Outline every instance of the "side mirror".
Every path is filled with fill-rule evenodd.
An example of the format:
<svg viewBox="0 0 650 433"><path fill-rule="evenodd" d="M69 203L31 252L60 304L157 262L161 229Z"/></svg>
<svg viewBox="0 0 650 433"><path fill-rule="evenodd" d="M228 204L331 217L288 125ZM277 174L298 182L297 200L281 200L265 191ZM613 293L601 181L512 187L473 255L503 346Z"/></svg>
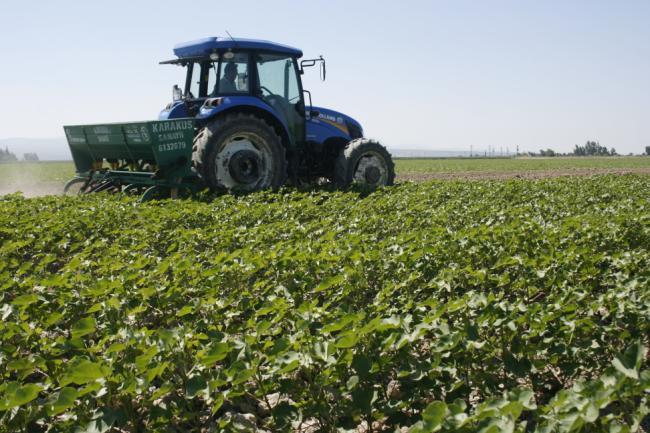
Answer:
<svg viewBox="0 0 650 433"><path fill-rule="evenodd" d="M173 101L178 101L182 99L182 92L178 85L174 85L173 88Z"/></svg>
<svg viewBox="0 0 650 433"><path fill-rule="evenodd" d="M326 69L325 60L322 55L317 59L312 59L302 60L300 63L300 75L304 74L304 69L307 67L311 67L316 65L316 63L320 63L320 72L321 80L325 82L326 76Z"/></svg>

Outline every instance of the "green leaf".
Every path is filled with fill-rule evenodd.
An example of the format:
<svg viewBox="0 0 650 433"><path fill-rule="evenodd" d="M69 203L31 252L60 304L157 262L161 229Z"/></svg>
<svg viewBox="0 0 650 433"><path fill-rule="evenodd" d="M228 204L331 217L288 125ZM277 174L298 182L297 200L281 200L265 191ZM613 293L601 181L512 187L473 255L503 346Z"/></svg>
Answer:
<svg viewBox="0 0 650 433"><path fill-rule="evenodd" d="M513 353L507 352L504 359L505 365L507 369L518 377L522 377L526 376L533 366L527 358L518 359L511 354Z"/></svg>
<svg viewBox="0 0 650 433"><path fill-rule="evenodd" d="M356 387L352 392L352 400L355 407L359 409L365 414L369 414L371 411L371 406L376 396L376 395L372 388L364 387Z"/></svg>
<svg viewBox="0 0 650 433"><path fill-rule="evenodd" d="M187 381L186 386L186 396L191 399L199 395L207 395L208 391L208 386L206 381L204 377L200 376L194 376Z"/></svg>
<svg viewBox="0 0 650 433"><path fill-rule="evenodd" d="M335 347L344 349L353 347L357 344L358 340L358 335L354 333L348 333L343 335L334 343Z"/></svg>
<svg viewBox="0 0 650 433"><path fill-rule="evenodd" d="M180 317L186 316L187 315L193 313L194 309L193 306L189 305L186 305L177 312L177 316Z"/></svg>
<svg viewBox="0 0 650 433"><path fill-rule="evenodd" d="M17 371L29 370L33 370L34 366L30 360L25 358L20 358L22 359L13 360L9 362L6 364L7 368L7 369Z"/></svg>
<svg viewBox="0 0 650 433"><path fill-rule="evenodd" d="M139 371L143 371L148 368L148 366L153 357L157 355L159 351L156 346L151 346L143 353L135 358L135 363L136 367Z"/></svg>
<svg viewBox="0 0 650 433"><path fill-rule="evenodd" d="M350 390L354 389L357 385L359 382L359 377L355 375L352 375L348 380L346 384L347 389Z"/></svg>
<svg viewBox="0 0 650 433"><path fill-rule="evenodd" d="M58 312L53 312L46 317L44 323L46 327L49 327L57 323L62 319L64 315L62 313Z"/></svg>
<svg viewBox="0 0 650 433"><path fill-rule="evenodd" d="M169 366L169 362L161 362L159 363L154 363L154 365L147 369L146 372L147 382L151 382L157 377L163 374Z"/></svg>
<svg viewBox="0 0 650 433"><path fill-rule="evenodd" d="M101 408L94 413L92 421L91 421L83 427L75 430L75 433L105 433L110 431L115 426L123 426L126 424L127 418L126 414L123 409Z"/></svg>
<svg viewBox="0 0 650 433"><path fill-rule="evenodd" d="M43 389L40 385L32 384L21 385L16 382L10 382L6 387L4 393L0 399L0 409L2 411L16 407L21 406L34 400Z"/></svg>
<svg viewBox="0 0 650 433"><path fill-rule="evenodd" d="M24 295L18 296L13 300L12 304L17 306L24 307L29 306L29 305L38 301L38 299L37 295L33 294L27 294L29 295Z"/></svg>
<svg viewBox="0 0 650 433"><path fill-rule="evenodd" d="M622 356L617 356L612 362L614 368L628 377L634 379L639 379L639 370L642 364L646 350L639 340L637 342L629 347Z"/></svg>
<svg viewBox="0 0 650 433"><path fill-rule="evenodd" d="M94 381L90 382L85 386L78 389L78 397L82 397L88 394L99 392L103 387L102 383L101 383L97 381Z"/></svg>
<svg viewBox="0 0 650 433"><path fill-rule="evenodd" d="M92 362L83 358L74 358L69 364L65 372L62 376L60 381L60 385L63 386L73 383L80 385L88 383L107 376L111 373L111 369L99 363Z"/></svg>
<svg viewBox="0 0 650 433"><path fill-rule="evenodd" d="M268 353L268 354L271 359L275 357L283 352L288 348L291 346L290 341L286 338L280 337L273 343L273 347L272 348Z"/></svg>
<svg viewBox="0 0 650 433"><path fill-rule="evenodd" d="M214 399L211 410L212 415L215 415L217 412L222 406L225 401L225 399L222 393L218 393L216 397Z"/></svg>
<svg viewBox="0 0 650 433"><path fill-rule="evenodd" d="M345 274L339 274L328 278L322 281L319 285L314 288L313 292L316 293L326 290L334 286L339 284L345 280Z"/></svg>
<svg viewBox="0 0 650 433"><path fill-rule="evenodd" d="M71 332L73 339L81 337L92 333L95 331L96 323L94 317L86 317L76 322L73 326Z"/></svg>
<svg viewBox="0 0 650 433"><path fill-rule="evenodd" d="M359 377L364 378L368 377L372 366L370 359L366 356L362 354L355 354L353 358L352 365L353 368L359 376Z"/></svg>
<svg viewBox="0 0 650 433"><path fill-rule="evenodd" d="M59 414L63 412L69 408L74 406L78 393L76 389L69 387L64 387L57 393L53 397L45 406L48 416L54 416Z"/></svg>
<svg viewBox="0 0 650 433"><path fill-rule="evenodd" d="M427 406L422 413L422 418L426 427L427 431L434 431L440 427L446 415L447 411L447 406L445 402L439 401L434 401Z"/></svg>
<svg viewBox="0 0 650 433"><path fill-rule="evenodd" d="M529 389L523 388L516 388L508 393L508 400L519 403L521 407L529 410L533 410L537 408L533 391Z"/></svg>
<svg viewBox="0 0 650 433"><path fill-rule="evenodd" d="M285 374L295 370L299 368L301 364L299 360L293 360L277 371L278 374Z"/></svg>
<svg viewBox="0 0 650 433"><path fill-rule="evenodd" d="M121 352L125 350L127 346L123 343L118 342L112 344L108 347L104 353L107 354L117 353Z"/></svg>
<svg viewBox="0 0 650 433"><path fill-rule="evenodd" d="M229 346L227 342L217 342L212 344L212 345L205 354L200 357L200 361L204 366L209 367L222 360L228 356L229 350Z"/></svg>
<svg viewBox="0 0 650 433"><path fill-rule="evenodd" d="M335 352L335 347L328 341L324 341L318 342L317 340L314 344L313 349L317 359L318 359L328 364L334 363L336 359L332 356Z"/></svg>
<svg viewBox="0 0 650 433"><path fill-rule="evenodd" d="M358 317L356 314L349 313L344 315L337 320L331 323L326 324L322 329L322 333L330 333L338 331L346 327Z"/></svg>
<svg viewBox="0 0 650 433"><path fill-rule="evenodd" d="M109 431L112 427L112 426L101 419L97 420L93 420L84 426L79 428L75 430L75 433L105 433Z"/></svg>

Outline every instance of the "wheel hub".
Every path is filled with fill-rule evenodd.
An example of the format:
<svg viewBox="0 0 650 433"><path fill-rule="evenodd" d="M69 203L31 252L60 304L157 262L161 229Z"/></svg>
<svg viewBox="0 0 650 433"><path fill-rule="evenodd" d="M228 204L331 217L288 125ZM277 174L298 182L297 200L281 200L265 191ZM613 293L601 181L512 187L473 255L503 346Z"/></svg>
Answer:
<svg viewBox="0 0 650 433"><path fill-rule="evenodd" d="M388 177L388 171L386 162L381 155L373 151L369 151L361 156L358 162L353 178L353 182L360 184L364 184L372 186L385 185Z"/></svg>
<svg viewBox="0 0 650 433"><path fill-rule="evenodd" d="M215 176L218 183L223 189L248 191L254 190L269 180L272 173L270 163L271 155L268 149L256 135L248 133L239 133L225 140L216 156L215 165Z"/></svg>
<svg viewBox="0 0 650 433"><path fill-rule="evenodd" d="M256 182L260 176L260 172L261 160L256 152L249 150L239 150L232 155L228 164L229 172L232 177L236 182L244 184L250 184Z"/></svg>

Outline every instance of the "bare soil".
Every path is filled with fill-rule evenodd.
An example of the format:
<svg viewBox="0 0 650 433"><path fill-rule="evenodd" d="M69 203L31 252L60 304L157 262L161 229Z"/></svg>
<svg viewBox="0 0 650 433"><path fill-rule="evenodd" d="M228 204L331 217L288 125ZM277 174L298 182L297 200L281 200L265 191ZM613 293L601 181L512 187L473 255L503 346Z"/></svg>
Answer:
<svg viewBox="0 0 650 433"><path fill-rule="evenodd" d="M419 172L403 173L397 174L397 180L419 182L436 179L449 180L461 179L474 180L496 180L519 179L539 179L569 176L587 176L607 174L615 174L619 175L628 174L650 174L650 167L639 167L637 168L584 168L564 169L542 170L516 171L473 171L459 172L437 173L425 173Z"/></svg>

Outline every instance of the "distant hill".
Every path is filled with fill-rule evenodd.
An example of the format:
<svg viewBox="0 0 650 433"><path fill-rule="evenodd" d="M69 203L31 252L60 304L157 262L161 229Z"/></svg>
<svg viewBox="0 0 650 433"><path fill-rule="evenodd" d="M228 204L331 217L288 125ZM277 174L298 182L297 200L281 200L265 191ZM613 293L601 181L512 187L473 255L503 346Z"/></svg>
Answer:
<svg viewBox="0 0 650 433"><path fill-rule="evenodd" d="M46 160L72 160L71 156L65 137L59 138L16 138L0 139L0 148L4 149L6 147L18 157L18 159L22 159L24 153L36 153L41 161Z"/></svg>

